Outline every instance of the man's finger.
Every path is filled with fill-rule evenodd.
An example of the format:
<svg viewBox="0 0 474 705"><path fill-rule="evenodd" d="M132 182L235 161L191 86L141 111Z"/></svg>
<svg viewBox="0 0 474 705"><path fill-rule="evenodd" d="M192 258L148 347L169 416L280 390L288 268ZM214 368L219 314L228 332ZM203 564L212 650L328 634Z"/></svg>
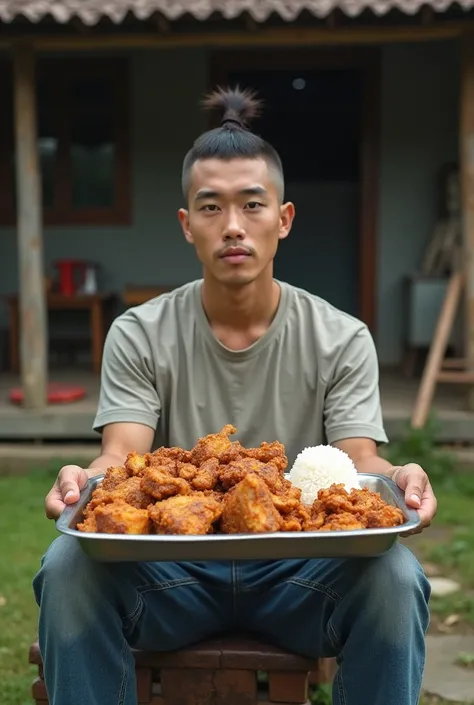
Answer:
<svg viewBox="0 0 474 705"><path fill-rule="evenodd" d="M69 480L60 483L60 490L63 501L67 504L71 504L79 500L80 492L77 482Z"/></svg>
<svg viewBox="0 0 474 705"><path fill-rule="evenodd" d="M60 472L58 480L59 487L63 500L67 505L78 501L80 494L80 490L83 488L87 481L87 473L85 473L83 469L78 466L65 466Z"/></svg>
<svg viewBox="0 0 474 705"><path fill-rule="evenodd" d="M422 507L421 506L423 495L428 479L426 473L417 465L405 467L406 486L405 489L405 498L407 503L416 508Z"/></svg>
<svg viewBox="0 0 474 705"><path fill-rule="evenodd" d="M56 486L49 492L45 500L45 512L48 519L57 519L60 515L65 507L59 488Z"/></svg>
<svg viewBox="0 0 474 705"><path fill-rule="evenodd" d="M48 519L57 519L63 511L65 507L65 505L63 501L59 499L49 499L46 505L46 515Z"/></svg>

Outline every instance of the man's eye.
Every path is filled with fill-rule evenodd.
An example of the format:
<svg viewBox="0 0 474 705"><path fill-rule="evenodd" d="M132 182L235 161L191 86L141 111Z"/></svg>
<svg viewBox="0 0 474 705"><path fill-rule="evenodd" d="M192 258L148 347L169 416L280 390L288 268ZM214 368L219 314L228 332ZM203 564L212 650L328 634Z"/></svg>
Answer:
<svg viewBox="0 0 474 705"><path fill-rule="evenodd" d="M211 212L215 212L217 209L218 211L218 206L214 204L207 204L201 208L202 211Z"/></svg>
<svg viewBox="0 0 474 705"><path fill-rule="evenodd" d="M250 202L246 204L246 207L251 210L256 210L263 206L263 204L259 202Z"/></svg>

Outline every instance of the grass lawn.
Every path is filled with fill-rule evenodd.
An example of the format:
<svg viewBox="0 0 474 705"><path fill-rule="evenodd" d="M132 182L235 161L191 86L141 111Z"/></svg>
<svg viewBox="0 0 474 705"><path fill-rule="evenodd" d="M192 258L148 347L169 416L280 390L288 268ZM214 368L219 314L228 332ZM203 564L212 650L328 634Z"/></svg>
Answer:
<svg viewBox="0 0 474 705"><path fill-rule="evenodd" d="M44 496L51 486L55 473L43 471L22 477L0 477L0 533L2 537L0 557L0 705L31 705L30 688L35 672L27 663L29 646L36 636L37 620L37 607L32 594L31 581L39 566L41 555L57 534L54 523L46 520L43 511ZM456 614L460 621L450 629L474 629L474 543L473 518L474 474L459 477L450 487L438 490L439 512L431 537L429 531L418 539L413 549L425 559L441 565L444 575L459 579L463 586L462 595L431 603L435 619L435 628L442 627L445 616ZM323 690L314 696L314 705L329 705L330 700ZM421 705L447 705L444 701L426 697Z"/></svg>

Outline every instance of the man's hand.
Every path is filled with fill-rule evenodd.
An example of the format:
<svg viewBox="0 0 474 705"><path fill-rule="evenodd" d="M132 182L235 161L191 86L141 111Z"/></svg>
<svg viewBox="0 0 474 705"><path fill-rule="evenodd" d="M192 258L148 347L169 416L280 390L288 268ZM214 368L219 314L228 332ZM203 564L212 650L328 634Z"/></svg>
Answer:
<svg viewBox="0 0 474 705"><path fill-rule="evenodd" d="M427 475L425 471L418 465L414 463L410 463L404 466L394 467L391 476L393 480L405 493L405 501L407 506L417 510L421 521L420 527L412 531L401 535L404 536L419 533L430 525L437 511L437 501Z"/></svg>
<svg viewBox="0 0 474 705"><path fill-rule="evenodd" d="M87 483L90 476L86 470L75 465L66 465L61 469L55 482L52 488L46 497L45 504L46 515L50 519L57 519L62 513L66 506L74 503L79 500L80 492Z"/></svg>

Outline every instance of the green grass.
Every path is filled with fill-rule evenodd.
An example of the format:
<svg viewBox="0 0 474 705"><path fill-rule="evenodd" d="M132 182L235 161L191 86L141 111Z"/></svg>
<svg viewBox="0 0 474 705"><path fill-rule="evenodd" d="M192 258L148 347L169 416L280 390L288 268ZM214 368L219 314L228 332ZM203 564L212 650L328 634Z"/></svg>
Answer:
<svg viewBox="0 0 474 705"><path fill-rule="evenodd" d="M452 614L459 615L461 621L472 628L474 627L474 517L473 513L474 499L474 471L457 475L446 482L435 482L435 489L438 500L438 513L433 524L433 532L427 531L422 534L417 545L417 553L422 559L437 564L444 576L457 580L462 586L462 592L452 594L442 598L433 598L431 602L431 613L442 619ZM442 528L441 536L437 533L438 527Z"/></svg>
<svg viewBox="0 0 474 705"><path fill-rule="evenodd" d="M0 638L0 705L31 705L30 687L36 670L27 664L29 646L36 637L37 623L37 607L33 597L31 583L45 549L57 535L54 523L46 520L43 507L45 495L53 482L55 474L52 470L34 473L21 477L0 477ZM459 579L464 587L463 593L432 602L432 611L440 615L455 613L474 625L474 541L473 520L474 474L456 477L453 482L438 482L439 513L433 527L441 527L447 538L441 541L434 533L431 539L429 530L421 536L419 546L421 554L432 561L440 564L445 575ZM330 696L326 687L313 692L312 705L330 705ZM448 705L441 700L426 696L419 705Z"/></svg>
<svg viewBox="0 0 474 705"><path fill-rule="evenodd" d="M44 498L52 483L51 474L43 473L27 477L13 478L0 478L0 534L1 538L0 561L0 593L2 597L0 611L0 705L31 705L30 690L34 669L27 664L29 647L36 636L37 620L37 608L32 591L31 583L45 549L57 534L54 523L46 520L43 508Z"/></svg>

